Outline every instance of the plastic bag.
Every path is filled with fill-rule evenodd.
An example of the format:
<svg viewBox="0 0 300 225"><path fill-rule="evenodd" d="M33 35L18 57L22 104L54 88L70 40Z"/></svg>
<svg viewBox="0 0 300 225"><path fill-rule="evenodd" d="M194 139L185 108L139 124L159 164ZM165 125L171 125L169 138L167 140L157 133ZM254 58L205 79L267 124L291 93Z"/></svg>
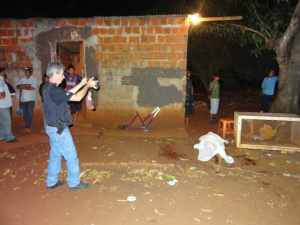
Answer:
<svg viewBox="0 0 300 225"><path fill-rule="evenodd" d="M226 162L230 164L234 162L234 160L231 156L227 156L225 152L225 147L224 143L228 144L229 142L228 141L223 139L219 136L213 132L209 132L205 135L204 135L199 138L200 142L199 144L194 144L194 149L199 149L198 160L204 161L208 161L217 154L221 154L220 155Z"/></svg>

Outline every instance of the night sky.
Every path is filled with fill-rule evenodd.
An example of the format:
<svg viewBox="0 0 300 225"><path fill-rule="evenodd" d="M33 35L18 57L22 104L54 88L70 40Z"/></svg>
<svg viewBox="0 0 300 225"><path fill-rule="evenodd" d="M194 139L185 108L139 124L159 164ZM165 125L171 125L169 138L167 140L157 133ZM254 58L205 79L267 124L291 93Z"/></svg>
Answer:
<svg viewBox="0 0 300 225"><path fill-rule="evenodd" d="M176 2L184 1L192 3L196 1L188 0L60 0L44 1L22 0L24 1L16 0L8 0L4 1L1 1L1 18L31 18L36 17L55 18L68 17L66 18L105 16L124 16L147 15L151 15L152 10L156 6L158 2L172 5ZM164 13L174 13L167 10Z"/></svg>

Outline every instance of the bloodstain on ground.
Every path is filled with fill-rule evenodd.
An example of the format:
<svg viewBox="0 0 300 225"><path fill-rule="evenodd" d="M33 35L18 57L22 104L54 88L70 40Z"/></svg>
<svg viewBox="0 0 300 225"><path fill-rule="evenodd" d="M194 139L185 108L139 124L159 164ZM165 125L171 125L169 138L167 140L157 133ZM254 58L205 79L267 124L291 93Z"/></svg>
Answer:
<svg viewBox="0 0 300 225"><path fill-rule="evenodd" d="M171 147L171 145L167 145L163 147L161 147L162 152L158 155L164 157L168 159L175 160L179 160L179 159L187 156L184 154L180 154L174 151Z"/></svg>
<svg viewBox="0 0 300 225"><path fill-rule="evenodd" d="M247 165L245 166L252 165L257 165L256 161L252 159L246 157L246 155L237 155L239 156L235 156L235 158L241 158L245 161L242 162L242 165Z"/></svg>

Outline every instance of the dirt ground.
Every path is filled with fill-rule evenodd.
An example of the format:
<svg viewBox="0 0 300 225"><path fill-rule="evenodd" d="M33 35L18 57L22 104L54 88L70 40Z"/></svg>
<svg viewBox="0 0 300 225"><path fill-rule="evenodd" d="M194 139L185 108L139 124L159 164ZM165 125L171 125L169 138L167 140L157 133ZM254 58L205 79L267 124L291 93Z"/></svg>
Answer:
<svg viewBox="0 0 300 225"><path fill-rule="evenodd" d="M82 178L92 184L92 188L82 191L69 192L67 184L52 191L46 190L45 177L49 152L49 144L46 134L41 134L42 120L37 118L31 134L21 133L24 125L21 117L14 116L14 132L20 142L15 144L0 142L0 225L62 225L66 224L79 225L156 224L170 225L181 224L196 224L219 225L225 224L242 225L300 225L300 153L288 153L276 151L237 149L233 143L226 145L226 152L236 160L233 164L226 164L223 160L218 166L213 159L208 162L197 161L198 152L192 145L199 143L198 138L210 131L217 133L217 125L209 124L209 113L205 104L197 103L196 115L188 120L187 133L182 129L158 129L154 120L149 131L125 131L116 129L90 128L83 124L79 124L71 129L79 157L81 170L84 174ZM233 117L233 111L258 111L259 99L230 96L222 97L219 117ZM61 178L66 178L66 168L63 162ZM174 177L179 181L172 186L168 184ZM132 202L126 200L130 196L135 196L136 200ZM233 136L227 136L231 142Z"/></svg>

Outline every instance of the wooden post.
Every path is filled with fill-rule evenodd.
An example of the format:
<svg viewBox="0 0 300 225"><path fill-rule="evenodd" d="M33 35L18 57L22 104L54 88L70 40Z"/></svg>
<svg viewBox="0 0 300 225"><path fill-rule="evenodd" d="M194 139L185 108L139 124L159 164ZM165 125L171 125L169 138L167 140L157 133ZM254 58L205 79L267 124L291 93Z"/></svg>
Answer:
<svg viewBox="0 0 300 225"><path fill-rule="evenodd" d="M204 22L205 20L205 22L214 21L222 21L237 20L241 20L244 18L241 16L230 16L226 17L200 17L200 22Z"/></svg>

